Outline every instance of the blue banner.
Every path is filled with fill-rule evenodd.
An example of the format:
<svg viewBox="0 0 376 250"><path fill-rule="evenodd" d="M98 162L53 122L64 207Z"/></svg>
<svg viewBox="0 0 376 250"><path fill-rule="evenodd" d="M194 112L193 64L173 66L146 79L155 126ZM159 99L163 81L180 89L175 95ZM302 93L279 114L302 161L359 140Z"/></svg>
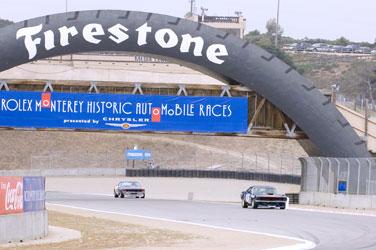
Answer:
<svg viewBox="0 0 376 250"><path fill-rule="evenodd" d="M78 129L123 130L156 131L216 132L241 133L247 133L248 98L216 97L178 96L136 95L104 94L68 93L54 92L50 93L13 91L0 91L0 127L24 127L47 128Z"/></svg>
<svg viewBox="0 0 376 250"><path fill-rule="evenodd" d="M149 150L126 150L126 159L135 160L150 160L151 158L151 151Z"/></svg>
<svg viewBox="0 0 376 250"><path fill-rule="evenodd" d="M24 212L28 212L43 211L45 208L45 181L44 177L24 177L23 180L23 185L24 207Z"/></svg>

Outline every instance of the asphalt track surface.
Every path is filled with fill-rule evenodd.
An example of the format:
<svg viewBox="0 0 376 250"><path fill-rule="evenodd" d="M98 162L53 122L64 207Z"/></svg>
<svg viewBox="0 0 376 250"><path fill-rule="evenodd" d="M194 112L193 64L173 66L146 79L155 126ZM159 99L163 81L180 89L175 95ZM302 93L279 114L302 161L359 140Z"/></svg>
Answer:
<svg viewBox="0 0 376 250"><path fill-rule="evenodd" d="M376 215L362 215L344 214L299 210L291 208L286 210L272 209L244 209L238 204L232 204L207 202L151 199L136 199L132 198L116 199L109 195L78 194L54 192L47 192L46 203L55 204L110 212L123 213L129 215L143 216L220 227L280 235L308 240L316 244L316 249L362 249L366 250L376 249Z"/></svg>

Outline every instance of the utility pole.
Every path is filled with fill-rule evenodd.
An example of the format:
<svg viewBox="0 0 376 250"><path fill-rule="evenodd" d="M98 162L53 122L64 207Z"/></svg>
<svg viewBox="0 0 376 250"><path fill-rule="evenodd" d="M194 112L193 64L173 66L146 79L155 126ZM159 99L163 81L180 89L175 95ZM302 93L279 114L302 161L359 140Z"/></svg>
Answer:
<svg viewBox="0 0 376 250"><path fill-rule="evenodd" d="M208 8L201 7L201 9L202 13L201 11L202 18L202 22L204 22L204 20L205 12L208 11Z"/></svg>
<svg viewBox="0 0 376 250"><path fill-rule="evenodd" d="M194 8L195 0L189 0L190 4L190 13L192 17L193 15Z"/></svg>
<svg viewBox="0 0 376 250"><path fill-rule="evenodd" d="M68 12L68 0L66 0L66 12Z"/></svg>
<svg viewBox="0 0 376 250"><path fill-rule="evenodd" d="M279 27L279 12L280 0L278 0L277 15L276 25L275 38L275 47L278 48L278 37L279 29L278 31Z"/></svg>
<svg viewBox="0 0 376 250"><path fill-rule="evenodd" d="M366 98L365 108L365 112L364 129L364 141L367 148L368 146L368 119L369 115L368 108L368 99Z"/></svg>

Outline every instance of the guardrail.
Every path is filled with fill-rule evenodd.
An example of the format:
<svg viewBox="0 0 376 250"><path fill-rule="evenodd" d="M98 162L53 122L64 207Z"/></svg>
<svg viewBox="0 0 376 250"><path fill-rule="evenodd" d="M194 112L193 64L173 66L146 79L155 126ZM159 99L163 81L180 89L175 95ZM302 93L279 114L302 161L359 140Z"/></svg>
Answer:
<svg viewBox="0 0 376 250"><path fill-rule="evenodd" d="M226 171L210 170L189 170L181 169L177 170L169 169L126 169L126 176L131 177L174 177L197 178L214 178L231 179L250 180L270 182L283 183L296 184L300 184L301 176L291 175L275 174L271 173L253 172Z"/></svg>
<svg viewBox="0 0 376 250"><path fill-rule="evenodd" d="M105 169L114 168L132 168L136 169L147 168L174 169L217 170L226 171L252 172L269 173L287 175L295 175L299 176L301 172L301 166L297 156L284 154L257 153L233 152L221 150L154 150L150 147L151 153L151 160L127 160L125 151L42 151L38 152L20 151L17 152L4 150L0 152L0 169L5 170L27 170L70 169L101 168Z"/></svg>

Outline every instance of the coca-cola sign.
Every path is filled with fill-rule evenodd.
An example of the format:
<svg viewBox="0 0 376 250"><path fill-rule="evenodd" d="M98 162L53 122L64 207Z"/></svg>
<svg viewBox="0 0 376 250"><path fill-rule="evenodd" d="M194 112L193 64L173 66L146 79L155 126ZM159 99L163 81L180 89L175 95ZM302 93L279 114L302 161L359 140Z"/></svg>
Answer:
<svg viewBox="0 0 376 250"><path fill-rule="evenodd" d="M23 177L0 177L0 214L4 214L23 213L24 209L23 194Z"/></svg>

